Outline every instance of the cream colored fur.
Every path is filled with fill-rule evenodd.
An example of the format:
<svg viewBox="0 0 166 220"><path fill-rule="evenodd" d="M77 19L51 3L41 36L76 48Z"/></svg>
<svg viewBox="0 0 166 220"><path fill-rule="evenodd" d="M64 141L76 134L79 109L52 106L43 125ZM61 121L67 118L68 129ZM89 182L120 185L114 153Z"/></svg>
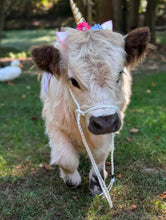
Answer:
<svg viewBox="0 0 166 220"><path fill-rule="evenodd" d="M104 30L101 30L82 32L72 29L67 29L68 35L64 47L58 42L54 45L61 51L61 75L58 80L55 76L51 77L48 87L48 93L47 95L44 89L44 74L41 83L41 99L43 102L43 110L42 115L45 120L46 130L50 141L51 153L51 164L58 164L61 168L61 176L65 182L70 179L76 185L80 184L81 179L77 170L79 163L79 152L85 150L77 126L75 112L76 107L69 92L69 87L72 90L81 107L82 111L97 105L115 105L119 107L121 111L121 119L123 122L124 112L129 102L131 93L131 77L129 71L123 67L126 60L126 54L124 50L124 38L120 34ZM81 123L88 143L91 149L97 164L104 163L110 151L111 134L103 135L94 135L88 131L88 125L90 116L102 116L114 114L116 110L110 110L96 110L92 112L85 117L82 117ZM75 88L67 78L72 77L76 79L82 89ZM119 72L125 70L119 82L117 83L119 76Z"/></svg>

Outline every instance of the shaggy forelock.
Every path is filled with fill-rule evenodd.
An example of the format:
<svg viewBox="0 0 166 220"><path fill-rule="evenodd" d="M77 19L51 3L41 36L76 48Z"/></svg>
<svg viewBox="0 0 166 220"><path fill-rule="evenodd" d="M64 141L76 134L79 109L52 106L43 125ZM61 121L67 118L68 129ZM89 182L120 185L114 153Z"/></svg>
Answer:
<svg viewBox="0 0 166 220"><path fill-rule="evenodd" d="M71 29L67 29L68 33L67 39L65 41L65 48L62 55L67 57L69 68L71 68L71 72L73 76L75 76L80 79L85 86L89 80L95 77L99 83L102 88L109 77L110 79L110 73L112 78L117 77L117 73L123 70L123 66L125 62L126 54L124 50L124 40L122 35L117 33L112 32L107 30L102 30L88 31L84 32Z"/></svg>

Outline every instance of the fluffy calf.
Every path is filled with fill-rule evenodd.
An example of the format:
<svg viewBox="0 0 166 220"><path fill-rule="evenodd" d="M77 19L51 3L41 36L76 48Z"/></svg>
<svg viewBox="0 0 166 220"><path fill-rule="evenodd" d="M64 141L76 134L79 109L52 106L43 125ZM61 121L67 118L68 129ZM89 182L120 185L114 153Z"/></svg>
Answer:
<svg viewBox="0 0 166 220"><path fill-rule="evenodd" d="M87 30L83 32L73 29L66 29L67 37L63 44L58 42L53 46L46 46L34 47L32 50L32 57L37 66L44 72L52 73L46 92L44 82L47 73L43 73L41 84L41 99L43 103L43 109L42 114L45 121L46 131L48 135L51 149L51 164L58 164L60 168L60 174L64 181L69 186L78 186L81 182L81 178L78 171L79 161L79 152L84 151L84 147L82 141L77 125L75 112L76 106L70 94L70 88L78 101L83 111L95 106L108 105L113 105L118 106L120 110L120 114L114 109L100 109L92 111L85 116L81 118L81 124L88 143L91 149L93 155L103 177L106 178L105 161L111 149L111 133L116 132L122 127L125 110L130 100L131 90L131 77L130 70L140 61L145 57L150 39L149 28L142 28L134 30L124 37L118 33L112 32L108 30ZM95 174L92 167L89 174L90 182L90 190L92 195L99 194L101 190Z"/></svg>

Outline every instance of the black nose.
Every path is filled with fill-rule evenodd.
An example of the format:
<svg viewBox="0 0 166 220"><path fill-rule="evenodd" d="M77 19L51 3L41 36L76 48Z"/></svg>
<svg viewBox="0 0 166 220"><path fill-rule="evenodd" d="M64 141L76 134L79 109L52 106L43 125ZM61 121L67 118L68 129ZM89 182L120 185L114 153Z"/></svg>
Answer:
<svg viewBox="0 0 166 220"><path fill-rule="evenodd" d="M117 113L114 114L105 116L102 116L96 117L92 116L91 115L90 120L88 128L90 132L96 135L105 134L115 132L119 130L121 125L121 122L119 117Z"/></svg>

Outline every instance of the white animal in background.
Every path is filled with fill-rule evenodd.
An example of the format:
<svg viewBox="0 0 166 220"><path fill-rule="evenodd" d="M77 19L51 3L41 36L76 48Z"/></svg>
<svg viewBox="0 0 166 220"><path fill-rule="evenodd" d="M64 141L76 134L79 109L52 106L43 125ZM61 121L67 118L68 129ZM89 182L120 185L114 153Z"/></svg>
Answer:
<svg viewBox="0 0 166 220"><path fill-rule="evenodd" d="M0 81L3 82L13 80L21 75L22 71L22 65L19 60L13 60L10 65L11 66L5 66L7 67L0 68Z"/></svg>

